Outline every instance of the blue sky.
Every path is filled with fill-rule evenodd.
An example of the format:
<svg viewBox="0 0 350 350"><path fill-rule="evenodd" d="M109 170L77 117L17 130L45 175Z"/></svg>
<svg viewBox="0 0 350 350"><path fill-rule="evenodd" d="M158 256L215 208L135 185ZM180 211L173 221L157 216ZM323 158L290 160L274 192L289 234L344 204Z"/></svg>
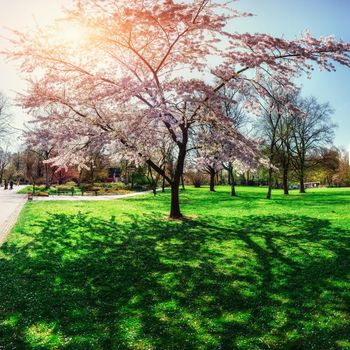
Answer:
<svg viewBox="0 0 350 350"><path fill-rule="evenodd" d="M277 36L283 36L291 39L302 34L306 30L310 30L313 35L318 37L323 36L334 35L339 39L346 41L350 41L350 0L290 0L284 1L280 0L243 0L236 3L238 9L252 12L257 16L237 21L237 28L231 28L234 30L246 32L265 32ZM333 73L325 72L315 72L311 80L305 79L301 81L304 95L314 95L322 102L329 101L335 110L334 120L338 125L336 132L335 145L348 147L350 140L350 68L337 67L337 72Z"/></svg>
<svg viewBox="0 0 350 350"><path fill-rule="evenodd" d="M284 36L289 39L299 36L308 28L314 36L326 36L332 34L345 41L350 41L350 0L241 0L234 5L237 9L254 13L256 16L250 18L240 19L233 23L229 30L245 32L265 32L277 36ZM336 132L335 145L348 147L350 140L350 69L339 67L336 73L316 72L311 80L305 79L301 81L304 95L314 95L322 102L329 101L335 110L334 120L339 126ZM9 27L23 29L33 24L35 19L40 23L45 23L59 14L59 10L62 5L69 4L70 0L0 0L0 35L5 34L4 27ZM13 63L7 63L0 56L0 90L11 98L15 96L15 91L20 91L26 86L18 75L16 68ZM16 116L15 125L20 126L26 118L21 109L15 108L14 112ZM6 42L0 38L0 50L6 47Z"/></svg>

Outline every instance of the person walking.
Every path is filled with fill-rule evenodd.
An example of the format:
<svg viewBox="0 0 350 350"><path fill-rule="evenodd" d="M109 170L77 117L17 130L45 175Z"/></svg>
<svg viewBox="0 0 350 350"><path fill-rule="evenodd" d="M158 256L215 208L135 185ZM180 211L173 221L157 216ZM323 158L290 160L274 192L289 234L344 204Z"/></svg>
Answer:
<svg viewBox="0 0 350 350"><path fill-rule="evenodd" d="M12 179L10 182L10 190L13 190L13 187L14 183Z"/></svg>
<svg viewBox="0 0 350 350"><path fill-rule="evenodd" d="M8 183L6 179L4 182L4 190L7 190L8 188Z"/></svg>

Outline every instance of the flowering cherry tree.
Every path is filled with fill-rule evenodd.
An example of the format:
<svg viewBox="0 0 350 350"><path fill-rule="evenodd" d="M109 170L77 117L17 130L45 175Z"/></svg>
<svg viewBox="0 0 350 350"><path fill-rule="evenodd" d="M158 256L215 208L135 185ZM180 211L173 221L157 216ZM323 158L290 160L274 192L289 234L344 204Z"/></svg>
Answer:
<svg viewBox="0 0 350 350"><path fill-rule="evenodd" d="M224 126L229 120L221 111L222 89L226 86L232 85L248 96L254 87L254 98L249 99L251 108L256 108L258 96L264 96L267 92L259 85L262 72L272 74L278 82L290 88L294 87L292 80L302 73L310 74L315 63L325 70L334 70L334 62L349 66L349 44L337 41L332 37L317 39L308 34L298 40L279 39L265 34L240 34L226 32L227 23L241 17L251 16L249 13L240 13L232 7L232 2L201 0L184 1L162 0L75 0L71 8L67 9L65 17L44 28L37 28L27 33L15 32L14 47L7 55L21 61L21 69L29 79L29 90L19 101L32 112L48 106L57 112L48 115L42 122L54 125L61 131L53 137L61 153L53 161L55 165L84 164L86 153L96 148L103 148L139 163L145 163L167 180L171 187L171 218L182 218L179 203L179 186L184 167L186 157L203 123ZM174 172L170 173L158 165L153 156L163 141L173 143L175 163ZM208 65L208 56L216 57L219 66L213 68ZM242 142L241 154L246 153L246 144Z"/></svg>
<svg viewBox="0 0 350 350"><path fill-rule="evenodd" d="M198 134L198 138L196 164L198 169L203 170L209 174L210 178L210 191L215 193L215 178L219 171L225 168L231 167L231 175L234 168L237 172L254 171L260 166L267 166L268 162L260 153L258 144L242 135L235 127L227 122L224 129L219 127L213 128L207 128Z"/></svg>

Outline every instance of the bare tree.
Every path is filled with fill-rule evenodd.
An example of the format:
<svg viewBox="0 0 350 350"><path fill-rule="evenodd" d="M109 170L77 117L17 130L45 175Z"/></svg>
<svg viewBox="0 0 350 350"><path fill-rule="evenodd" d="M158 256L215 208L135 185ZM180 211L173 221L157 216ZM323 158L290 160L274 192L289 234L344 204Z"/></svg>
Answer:
<svg viewBox="0 0 350 350"><path fill-rule="evenodd" d="M2 184L5 172L6 167L9 165L11 159L11 155L7 148L3 149L4 148L0 148L0 187Z"/></svg>
<svg viewBox="0 0 350 350"><path fill-rule="evenodd" d="M336 126L332 121L331 118L333 111L329 103L320 104L315 97L310 97L308 98L301 98L298 102L298 108L304 113L295 116L293 119L293 145L292 150L293 154L292 161L294 170L300 182L300 193L305 193L305 177L307 170L311 168L315 165L313 160L315 159L314 155L318 153L324 147L328 146L332 143L334 136L334 130Z"/></svg>
<svg viewBox="0 0 350 350"><path fill-rule="evenodd" d="M269 97L261 101L261 105L263 113L257 124L258 131L263 141L266 154L269 160L268 177L268 190L266 198L271 199L273 184L274 180L273 178L275 173L277 180L280 174L282 175L282 183L285 195L289 195L289 175L291 168L293 143L294 139L292 130L294 126L293 120L296 118L296 114L300 112L298 103L299 99L299 92L291 90L287 90L278 85L271 79L267 79L265 88L269 93Z"/></svg>
<svg viewBox="0 0 350 350"><path fill-rule="evenodd" d="M282 174L282 182L283 190L285 195L289 195L289 175L291 167L292 157L293 131L293 126L294 114L287 112L284 116L279 122L277 126L277 138L275 154L275 161Z"/></svg>
<svg viewBox="0 0 350 350"><path fill-rule="evenodd" d="M9 110L9 104L7 99L0 91L0 142L3 142L6 137L8 134L11 128L10 126L10 122L11 114Z"/></svg>
<svg viewBox="0 0 350 350"><path fill-rule="evenodd" d="M293 110L294 102L297 93L291 90L286 89L273 78L266 75L259 86L267 92L267 96L259 101L261 113L256 123L257 132L262 141L264 152L269 162L267 177L268 190L266 196L267 199L271 199L274 176L278 165L282 167L283 173L285 194L288 194L288 179L287 181L290 159L290 143L289 138L290 132L289 119Z"/></svg>
<svg viewBox="0 0 350 350"><path fill-rule="evenodd" d="M227 99L223 99L222 106L225 115L232 120L233 124L235 128L240 129L246 125L247 121L247 115L244 110L243 105L244 100L243 95L240 94L239 91L228 87L226 87L220 92ZM227 171L228 175L228 183L231 187L231 196L236 196L234 169L232 162L223 163L223 168Z"/></svg>
<svg viewBox="0 0 350 350"><path fill-rule="evenodd" d="M23 158L25 173L26 178L30 180L32 182L33 186L33 192L35 192L36 181L38 177L38 173L40 169L41 163L39 158L38 155L31 150L30 149L26 149L23 154Z"/></svg>

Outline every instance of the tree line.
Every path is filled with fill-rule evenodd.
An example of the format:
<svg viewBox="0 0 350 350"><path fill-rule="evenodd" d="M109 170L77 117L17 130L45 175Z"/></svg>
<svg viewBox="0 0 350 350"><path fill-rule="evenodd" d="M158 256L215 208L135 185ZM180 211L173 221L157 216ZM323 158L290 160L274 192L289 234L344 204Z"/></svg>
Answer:
<svg viewBox="0 0 350 350"><path fill-rule="evenodd" d="M240 131L232 117L227 115L225 104L242 104L246 113L260 115L267 112L274 119L288 110L292 112L305 111L287 99L296 89L296 80L302 73L310 74L315 66L332 72L335 68L334 63L350 67L350 45L331 37L314 38L307 31L300 39L288 40L261 33L229 33L227 25L241 17L250 17L251 13L239 13L230 2L224 4L206 0L182 2L155 0L122 2L117 4L114 0L95 0L90 2L73 1L64 18L43 28L38 27L28 32L15 31L11 41L13 46L7 54L8 58L21 61L21 71L29 81L28 91L17 100L35 119L37 129L48 132L46 138L58 151L49 160L52 165L63 169L69 166L81 168L88 165L91 153L109 154L114 161L126 159L138 166L143 166L170 185L171 191L170 218L181 218L179 191L187 164L194 158L196 165L205 167L209 172L212 186L217 166L223 164L229 169L233 181L232 168L247 172L265 165L269 170L269 188L275 167L276 147L281 150L280 135L270 142L270 152L263 154L258 141ZM295 126L291 162L299 162L299 171L305 173L307 164L302 158L307 152ZM82 35L79 41L59 35L63 27L79 26ZM299 122L300 134L305 131ZM290 147L283 141L283 148ZM299 173L300 181L305 176ZM215 66L208 64L214 60Z"/></svg>
<svg viewBox="0 0 350 350"><path fill-rule="evenodd" d="M267 198L271 198L272 188L283 188L284 194L288 195L290 188L295 188L296 182L301 193L305 192L304 181L311 181L330 186L350 186L350 166L347 152L332 146L335 125L331 118L333 111L328 103L319 103L315 97L302 97L300 92L284 98L293 99L294 109L284 108L281 97L276 95L269 100L270 104L274 103L279 105L278 109L265 109L263 113L252 121L252 117L245 113L241 101L235 103L226 101L221 104L227 116L231 118L235 126L242 134L246 133L247 125L251 124L250 133L258 141L257 146L261 156L269 163L261 164L254 162L250 168L230 145L226 138L219 140L210 129L206 129L200 140L205 142L194 147L186 161L181 182L182 187L189 184L199 187L206 183L214 193L216 184L231 184L231 196L236 196L235 184L246 185L268 185ZM86 168L70 167L65 170L54 166L48 162L50 158L58 155L58 149L50 142L49 129L38 128L34 125L32 129L28 128L24 134L24 143L19 151L11 153L3 138L0 148L0 184L7 180L43 184L48 188L53 184L60 184L70 181L76 181L78 185L87 182L92 184L108 180L108 168L112 167L120 169L120 176L133 186L141 186L152 188L156 194L156 188L169 186L165 178L153 171L151 167L143 165L137 167L125 159L113 164L110 155L101 153L90 154ZM170 173L174 171L174 157L170 147L164 144L160 152L163 159L162 168ZM4 134L9 127L11 116L9 109L4 107L0 115L6 113L1 120L7 120L0 127ZM224 92L233 95L233 90ZM1 101L7 101L3 95Z"/></svg>

